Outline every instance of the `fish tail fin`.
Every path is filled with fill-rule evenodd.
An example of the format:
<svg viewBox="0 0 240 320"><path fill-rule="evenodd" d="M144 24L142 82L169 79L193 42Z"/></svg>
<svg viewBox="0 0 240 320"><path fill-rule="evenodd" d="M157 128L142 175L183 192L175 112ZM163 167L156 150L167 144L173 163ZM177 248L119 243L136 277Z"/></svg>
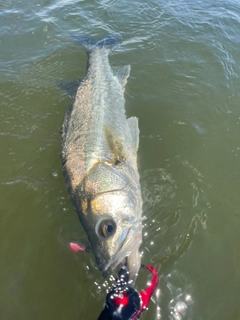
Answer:
<svg viewBox="0 0 240 320"><path fill-rule="evenodd" d="M119 43L121 39L121 36L119 35L110 35L100 40L96 40L89 38L81 36L71 36L73 40L77 41L86 51L88 53L90 53L98 49L106 49L110 51L112 51Z"/></svg>

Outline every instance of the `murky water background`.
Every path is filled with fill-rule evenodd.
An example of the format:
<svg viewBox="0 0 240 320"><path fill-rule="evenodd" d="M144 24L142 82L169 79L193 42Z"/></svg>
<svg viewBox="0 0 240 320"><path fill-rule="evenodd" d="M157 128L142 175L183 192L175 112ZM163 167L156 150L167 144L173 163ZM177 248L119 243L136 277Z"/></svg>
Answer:
<svg viewBox="0 0 240 320"><path fill-rule="evenodd" d="M155 265L161 271L158 289L142 319L240 320L240 252L239 248L240 238L240 161L240 2L235 0L216 1L108 0L89 1L63 0L24 1L0 0L0 138L1 154L0 177L0 317L4 320L50 319L55 320L97 319L105 298L104 280L98 272L91 254L74 254L68 250L68 242L85 236L68 198L62 175L60 156L60 130L65 111L71 100L56 87L59 80L72 80L80 78L84 74L87 56L71 38L70 34L92 35L99 38L110 33L121 33L123 42L110 58L112 66L131 64L132 69L125 93L127 113L138 117L140 125L139 163L144 204L144 222L143 262ZM142 272L137 285L139 290L146 286L146 273Z"/></svg>

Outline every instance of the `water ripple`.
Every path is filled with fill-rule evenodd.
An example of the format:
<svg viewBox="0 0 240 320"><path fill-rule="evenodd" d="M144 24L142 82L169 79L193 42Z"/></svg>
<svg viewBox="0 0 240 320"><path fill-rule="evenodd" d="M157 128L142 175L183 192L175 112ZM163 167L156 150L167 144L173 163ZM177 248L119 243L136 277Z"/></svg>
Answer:
<svg viewBox="0 0 240 320"><path fill-rule="evenodd" d="M151 255L151 261L160 262L169 266L177 261L183 253L187 251L192 241L194 241L194 235L198 226L202 226L203 230L207 230L207 223L208 213L211 206L208 199L207 191L210 186L206 183L204 176L188 160L178 156L172 163L168 165L168 172L165 168L147 169L142 176L143 210L144 215L143 222L144 249L147 256ZM176 166L176 162L178 165L178 171L184 175L185 180L180 179L179 177L174 179L174 174L169 172L171 165ZM155 243L162 243L161 248L155 247Z"/></svg>

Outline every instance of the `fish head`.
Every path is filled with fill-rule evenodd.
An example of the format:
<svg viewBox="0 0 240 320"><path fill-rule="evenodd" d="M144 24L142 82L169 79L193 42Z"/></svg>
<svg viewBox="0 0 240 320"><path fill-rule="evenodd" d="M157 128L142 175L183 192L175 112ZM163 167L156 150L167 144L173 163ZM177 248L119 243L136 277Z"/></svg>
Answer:
<svg viewBox="0 0 240 320"><path fill-rule="evenodd" d="M87 211L87 217L83 223L93 250L99 270L105 275L116 268L119 265L126 265L130 274L130 278L134 281L139 270L141 263L139 248L141 244L142 238L141 203L141 196L139 196L131 190L119 190L115 191L107 192L98 195L89 201L89 207Z"/></svg>

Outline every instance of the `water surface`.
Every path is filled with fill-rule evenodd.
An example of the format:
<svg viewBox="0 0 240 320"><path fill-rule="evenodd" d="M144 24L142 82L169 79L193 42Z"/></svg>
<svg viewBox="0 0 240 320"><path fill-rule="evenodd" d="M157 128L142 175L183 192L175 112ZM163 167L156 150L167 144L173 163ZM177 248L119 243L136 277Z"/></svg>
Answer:
<svg viewBox="0 0 240 320"><path fill-rule="evenodd" d="M74 254L68 250L68 242L84 237L84 233L68 198L63 179L60 157L60 132L64 114L71 101L56 85L61 80L76 80L85 74L86 56L83 50L70 38L70 34L88 35L99 38L110 33L120 33L123 39L122 45L110 57L111 66L131 64L131 74L125 91L127 114L139 117L140 133L139 166L144 203L143 208L143 263L151 263L159 269L160 277L158 289L142 319L240 320L239 292L240 286L240 253L239 249L240 233L239 197L240 117L240 5L238 1L182 1L104 0L92 1L60 0L24 1L0 0L0 143L1 147L0 214L0 313L3 320L49 319L54 320L97 319L103 305L106 289L91 254ZM139 290L146 286L146 276L143 271L136 284Z"/></svg>

